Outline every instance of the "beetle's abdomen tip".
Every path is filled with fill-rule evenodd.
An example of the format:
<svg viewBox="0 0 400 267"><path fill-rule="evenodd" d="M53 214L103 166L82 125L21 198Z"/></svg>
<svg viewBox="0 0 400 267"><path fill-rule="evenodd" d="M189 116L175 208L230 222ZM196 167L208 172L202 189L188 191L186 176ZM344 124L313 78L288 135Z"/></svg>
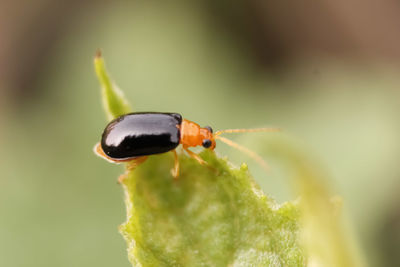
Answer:
<svg viewBox="0 0 400 267"><path fill-rule="evenodd" d="M93 151L97 156L102 158L108 161L109 162L117 164L122 163L118 161L112 159L107 156L106 155L103 150L100 143L98 143L94 146Z"/></svg>

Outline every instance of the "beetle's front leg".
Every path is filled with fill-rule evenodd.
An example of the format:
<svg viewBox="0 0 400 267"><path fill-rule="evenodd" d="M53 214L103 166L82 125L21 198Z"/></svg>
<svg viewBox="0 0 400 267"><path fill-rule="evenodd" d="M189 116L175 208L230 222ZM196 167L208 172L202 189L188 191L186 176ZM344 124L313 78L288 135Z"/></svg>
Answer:
<svg viewBox="0 0 400 267"><path fill-rule="evenodd" d="M196 160L202 165L206 165L207 163L198 155L190 150L189 150L187 146L183 146L183 148L189 155L190 156Z"/></svg>

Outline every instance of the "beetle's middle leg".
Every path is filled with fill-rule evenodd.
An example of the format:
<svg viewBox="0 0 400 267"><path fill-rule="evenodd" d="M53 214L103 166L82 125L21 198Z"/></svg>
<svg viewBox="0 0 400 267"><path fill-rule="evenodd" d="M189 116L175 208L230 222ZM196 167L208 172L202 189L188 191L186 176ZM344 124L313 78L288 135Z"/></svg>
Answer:
<svg viewBox="0 0 400 267"><path fill-rule="evenodd" d="M174 155L174 160L175 160L174 164L174 168L172 170L171 168L171 173L175 180L176 179L177 179L179 175L179 169L180 169L178 156L176 151L175 148L172 152Z"/></svg>

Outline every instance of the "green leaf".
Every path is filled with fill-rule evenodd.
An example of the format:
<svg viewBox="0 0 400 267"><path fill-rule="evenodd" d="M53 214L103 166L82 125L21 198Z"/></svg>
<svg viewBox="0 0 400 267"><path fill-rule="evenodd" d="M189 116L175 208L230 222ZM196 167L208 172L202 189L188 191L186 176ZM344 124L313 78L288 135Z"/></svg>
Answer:
<svg viewBox="0 0 400 267"><path fill-rule="evenodd" d="M110 78L107 72L105 67L105 63L100 50L98 50L95 57L94 61L95 71L101 86L102 90L102 94L103 106L105 110L108 120L112 120L112 119L124 114L131 112L131 108L128 102L125 98L123 93L118 87Z"/></svg>
<svg viewBox="0 0 400 267"><path fill-rule="evenodd" d="M301 213L301 242L304 247L308 257L308 265L313 266L336 267L334 266L349 267L366 266L365 261L350 225L349 222L341 212L342 200L339 196L332 197L331 188L327 180L328 176L318 160L309 155L311 153L305 153L306 149L300 145L300 142L289 136L283 134L278 136L273 136L269 138L264 138L262 143L265 153L271 155L274 159L284 163L284 167L292 178L291 183L294 192L300 196L299 206Z"/></svg>
<svg viewBox="0 0 400 267"><path fill-rule="evenodd" d="M201 155L208 163L210 167L204 167L194 160L185 156L180 156L181 174L175 181L169 172L174 163L171 153L151 157L134 171L130 173L128 179L124 180L128 218L126 223L119 229L127 241L129 258L134 266L300 266L304 266L304 258L301 250L297 243L298 223L298 210L295 204L287 203L280 206L272 199L264 195L249 175L246 165L234 170L225 160L218 158L212 151L204 151Z"/></svg>
<svg viewBox="0 0 400 267"><path fill-rule="evenodd" d="M324 179L326 175L317 164L317 160L313 159L289 139L283 137L262 142L265 147L265 152L286 164L286 168L294 178L292 186L301 197L299 202L289 202L279 205L271 198L263 194L250 175L244 163L239 170L211 151L205 150L199 155L207 162L206 166L201 165L195 160L180 153L179 159L181 168L179 179L174 179L169 172L174 165L172 153L151 156L134 170L127 170L123 185L128 220L119 228L128 245L128 257L133 266L330 266L365 266L352 233L344 224L337 204L341 201L332 201L330 187ZM98 53L95 60L96 71L103 89L103 102L108 118L112 119L131 111L128 103L121 92L110 80L104 66L104 61Z"/></svg>

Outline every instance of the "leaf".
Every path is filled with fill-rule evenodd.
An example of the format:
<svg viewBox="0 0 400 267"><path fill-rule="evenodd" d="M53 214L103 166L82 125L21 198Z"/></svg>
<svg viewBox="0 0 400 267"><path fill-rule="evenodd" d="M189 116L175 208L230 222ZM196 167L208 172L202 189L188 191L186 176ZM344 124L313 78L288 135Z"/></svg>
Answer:
<svg viewBox="0 0 400 267"><path fill-rule="evenodd" d="M285 137L262 142L266 153L286 164L286 169L290 170L293 178L293 187L301 197L299 202L289 202L279 205L271 198L263 194L250 175L245 164L237 169L211 151L205 150L199 155L207 162L207 166L200 165L197 161L182 154L179 158L181 169L179 179L175 180L170 173L173 163L172 153L152 156L134 170L127 171L127 177L123 181L127 214L127 221L119 228L128 245L128 257L133 266L365 266L351 231L344 224L337 205L341 201L331 201L330 187L324 179L326 175L318 166L317 162L290 140ZM102 57L99 53L95 59L96 71L103 89L103 102L108 118L112 119L132 110L119 89L111 82L105 69Z"/></svg>
<svg viewBox="0 0 400 267"><path fill-rule="evenodd" d="M102 88L102 94L103 106L105 110L108 120L112 120L112 119L124 114L131 112L131 108L128 102L125 98L123 93L118 87L110 78L107 72L105 67L105 63L100 50L98 50L95 57L94 61L95 71L99 81Z"/></svg>
<svg viewBox="0 0 400 267"><path fill-rule="evenodd" d="M269 138L264 138L262 144L265 153L270 155L281 162L285 164L285 169L290 173L293 189L300 197L299 206L301 213L301 241L308 256L308 266L313 266L336 267L334 266L349 267L366 266L364 258L350 226L349 222L341 212L342 200L339 196L332 197L331 188L326 178L329 177L320 165L318 160L305 153L306 149L298 144L301 143L288 135L280 135Z"/></svg>
<svg viewBox="0 0 400 267"><path fill-rule="evenodd" d="M178 180L173 179L169 171L173 164L173 157L169 154L151 157L134 171L130 173L129 178L124 181L128 218L126 223L119 229L127 241L129 258L133 266L297 266L304 266L304 259L301 248L297 245L298 221L299 212L295 204L289 203L279 205L272 199L264 195L249 175L246 165L234 170L224 159L220 159L212 151L204 151L200 156L209 163L209 167L204 167L194 160L185 156L180 156L181 174Z"/></svg>

